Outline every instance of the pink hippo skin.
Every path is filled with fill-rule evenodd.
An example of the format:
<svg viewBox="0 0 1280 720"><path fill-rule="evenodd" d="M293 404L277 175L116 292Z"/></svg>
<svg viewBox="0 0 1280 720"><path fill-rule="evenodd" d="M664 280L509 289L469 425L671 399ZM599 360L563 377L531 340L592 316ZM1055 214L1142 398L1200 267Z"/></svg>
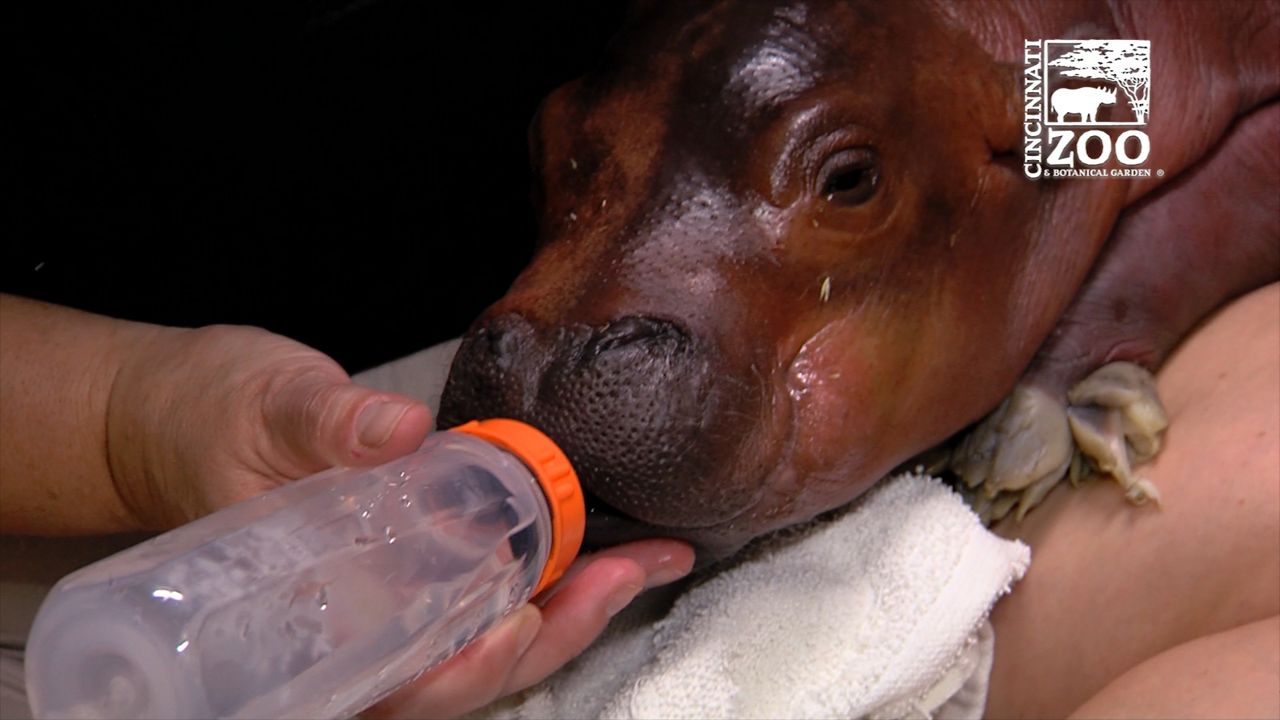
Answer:
<svg viewBox="0 0 1280 720"><path fill-rule="evenodd" d="M693 540L703 561L731 553L751 538L850 502L893 468L933 447L991 515L1030 506L1073 468L1112 471L1135 502L1156 494L1130 467L1157 450L1163 416L1148 376L1197 320L1232 297L1280 275L1276 201L1280 44L1275 3L821 2L642 3L597 70L548 96L531 128L531 154L539 173L540 244L531 265L469 331L454 364L439 414L442 427L483 416L512 416L537 424L561 444L581 474L594 504L588 534L598 544L657 534ZM1027 38L1130 38L1151 40L1152 85L1150 177L1029 181L1022 171L1022 49Z"/></svg>

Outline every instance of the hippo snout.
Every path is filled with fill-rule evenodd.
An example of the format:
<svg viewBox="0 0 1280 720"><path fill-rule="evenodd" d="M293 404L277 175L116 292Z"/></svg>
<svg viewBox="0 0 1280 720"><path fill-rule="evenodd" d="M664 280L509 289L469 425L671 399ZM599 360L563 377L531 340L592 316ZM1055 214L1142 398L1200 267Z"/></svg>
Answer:
<svg viewBox="0 0 1280 720"><path fill-rule="evenodd" d="M588 493L614 510L645 524L667 528L697 528L721 523L747 508L755 496L722 481L725 469L714 464L726 449L720 441L736 439L726 426L726 400L742 403L742 391L728 392L713 349L679 324L664 319L638 315L621 316L601 326L562 324L552 328L539 328L519 314L500 314L479 323L465 338L454 360L441 402L438 422L443 429L481 417L510 417L531 423L552 437L569 456Z"/></svg>

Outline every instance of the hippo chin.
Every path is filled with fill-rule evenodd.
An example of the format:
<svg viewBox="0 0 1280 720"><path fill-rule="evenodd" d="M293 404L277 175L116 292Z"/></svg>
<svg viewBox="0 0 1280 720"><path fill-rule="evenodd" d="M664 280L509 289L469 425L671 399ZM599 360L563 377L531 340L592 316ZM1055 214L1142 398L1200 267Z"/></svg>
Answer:
<svg viewBox="0 0 1280 720"><path fill-rule="evenodd" d="M597 544L656 534L690 539L710 558L727 554L753 537L847 503L900 463L947 440L997 407L1013 390L1032 387L1065 409L1077 384L1106 363L1131 359L1150 371L1195 321L1224 300L1275 275L1276 213L1190 213L1248 250L1249 261L1224 259L1217 278L1191 290L1143 280L1173 276L1181 269L1146 252L1153 243L1181 263L1215 243L1174 242L1152 205L1188 205L1187 193L1225 180L1274 190L1275 168L1210 162L1246 125L1237 118L1270 113L1252 132L1276 140L1273 30L1251 35L1249 51L1230 47L1231 27L1248 8L1195 8L1164 22L1139 4L1119 12L1106 3L1041 6L858 2L743 2L655 4L638 13L597 72L560 88L544 102L530 132L533 162L539 170L540 243L532 264L472 327L455 358L438 417L442 428L485 415L533 422L564 446L597 509L588 533ZM1091 37L1151 37L1155 86L1167 89L1168 113L1152 115L1150 166L1189 178L1181 185L1162 186L1166 178L1029 181L1021 174L1021 51L1023 37L1067 37L1082 32ZM997 426L952 466L977 468L1005 438ZM1218 85L1197 85L1183 62L1191 36ZM991 472L975 470L990 494L1046 481L993 481ZM1205 108L1195 121L1171 111L1178 102ZM1119 326L1110 310L1118 298L1134 311ZM1169 22L1199 23L1194 35ZM1253 52L1255 68L1232 65Z"/></svg>

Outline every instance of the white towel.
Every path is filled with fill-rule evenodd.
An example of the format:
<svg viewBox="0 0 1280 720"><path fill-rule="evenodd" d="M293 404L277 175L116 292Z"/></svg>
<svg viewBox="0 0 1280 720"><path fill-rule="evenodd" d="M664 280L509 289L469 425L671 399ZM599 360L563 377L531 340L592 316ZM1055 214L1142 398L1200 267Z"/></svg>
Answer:
<svg viewBox="0 0 1280 720"><path fill-rule="evenodd" d="M1024 575L1031 555L1026 545L1000 538L985 529L959 496L935 479L907 473L887 480L841 515L772 537L688 589L669 606L659 597L650 598L616 617L604 635L578 659L538 686L480 711L478 718L733 718L982 717L993 652L993 637L987 617L996 600Z"/></svg>

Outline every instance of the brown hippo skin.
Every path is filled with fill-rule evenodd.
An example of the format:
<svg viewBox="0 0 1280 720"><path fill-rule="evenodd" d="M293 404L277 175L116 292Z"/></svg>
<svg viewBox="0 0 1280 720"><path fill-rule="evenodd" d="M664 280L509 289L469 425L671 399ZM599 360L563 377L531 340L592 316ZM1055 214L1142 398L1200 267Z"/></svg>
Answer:
<svg viewBox="0 0 1280 720"><path fill-rule="evenodd" d="M438 416L442 428L484 415L517 417L538 425L561 444L581 474L593 505L588 534L597 544L654 534L689 539L707 559L728 554L755 536L850 502L898 464L958 433L997 407L1023 376L1057 399L1104 362L1131 359L1154 369L1175 339L1223 300L1280 273L1275 212L1277 125L1275 106L1280 42L1274 5L1238 4L773 2L655 3L639 8L598 69L547 97L530 129L532 160L539 172L540 239L533 262L469 331L454 362ZM1021 55L1024 38L1127 37L1152 40L1151 166L1166 173L1149 179L1027 180L1021 167ZM1202 192L1235 181L1262 209L1203 201ZM1226 157L1212 175L1197 180L1206 157ZM1195 291L1181 292L1176 277L1197 276ZM1238 148L1243 129L1265 144ZM1228 161L1237 155L1256 159L1247 169ZM1129 308L1117 327L1116 302Z"/></svg>

